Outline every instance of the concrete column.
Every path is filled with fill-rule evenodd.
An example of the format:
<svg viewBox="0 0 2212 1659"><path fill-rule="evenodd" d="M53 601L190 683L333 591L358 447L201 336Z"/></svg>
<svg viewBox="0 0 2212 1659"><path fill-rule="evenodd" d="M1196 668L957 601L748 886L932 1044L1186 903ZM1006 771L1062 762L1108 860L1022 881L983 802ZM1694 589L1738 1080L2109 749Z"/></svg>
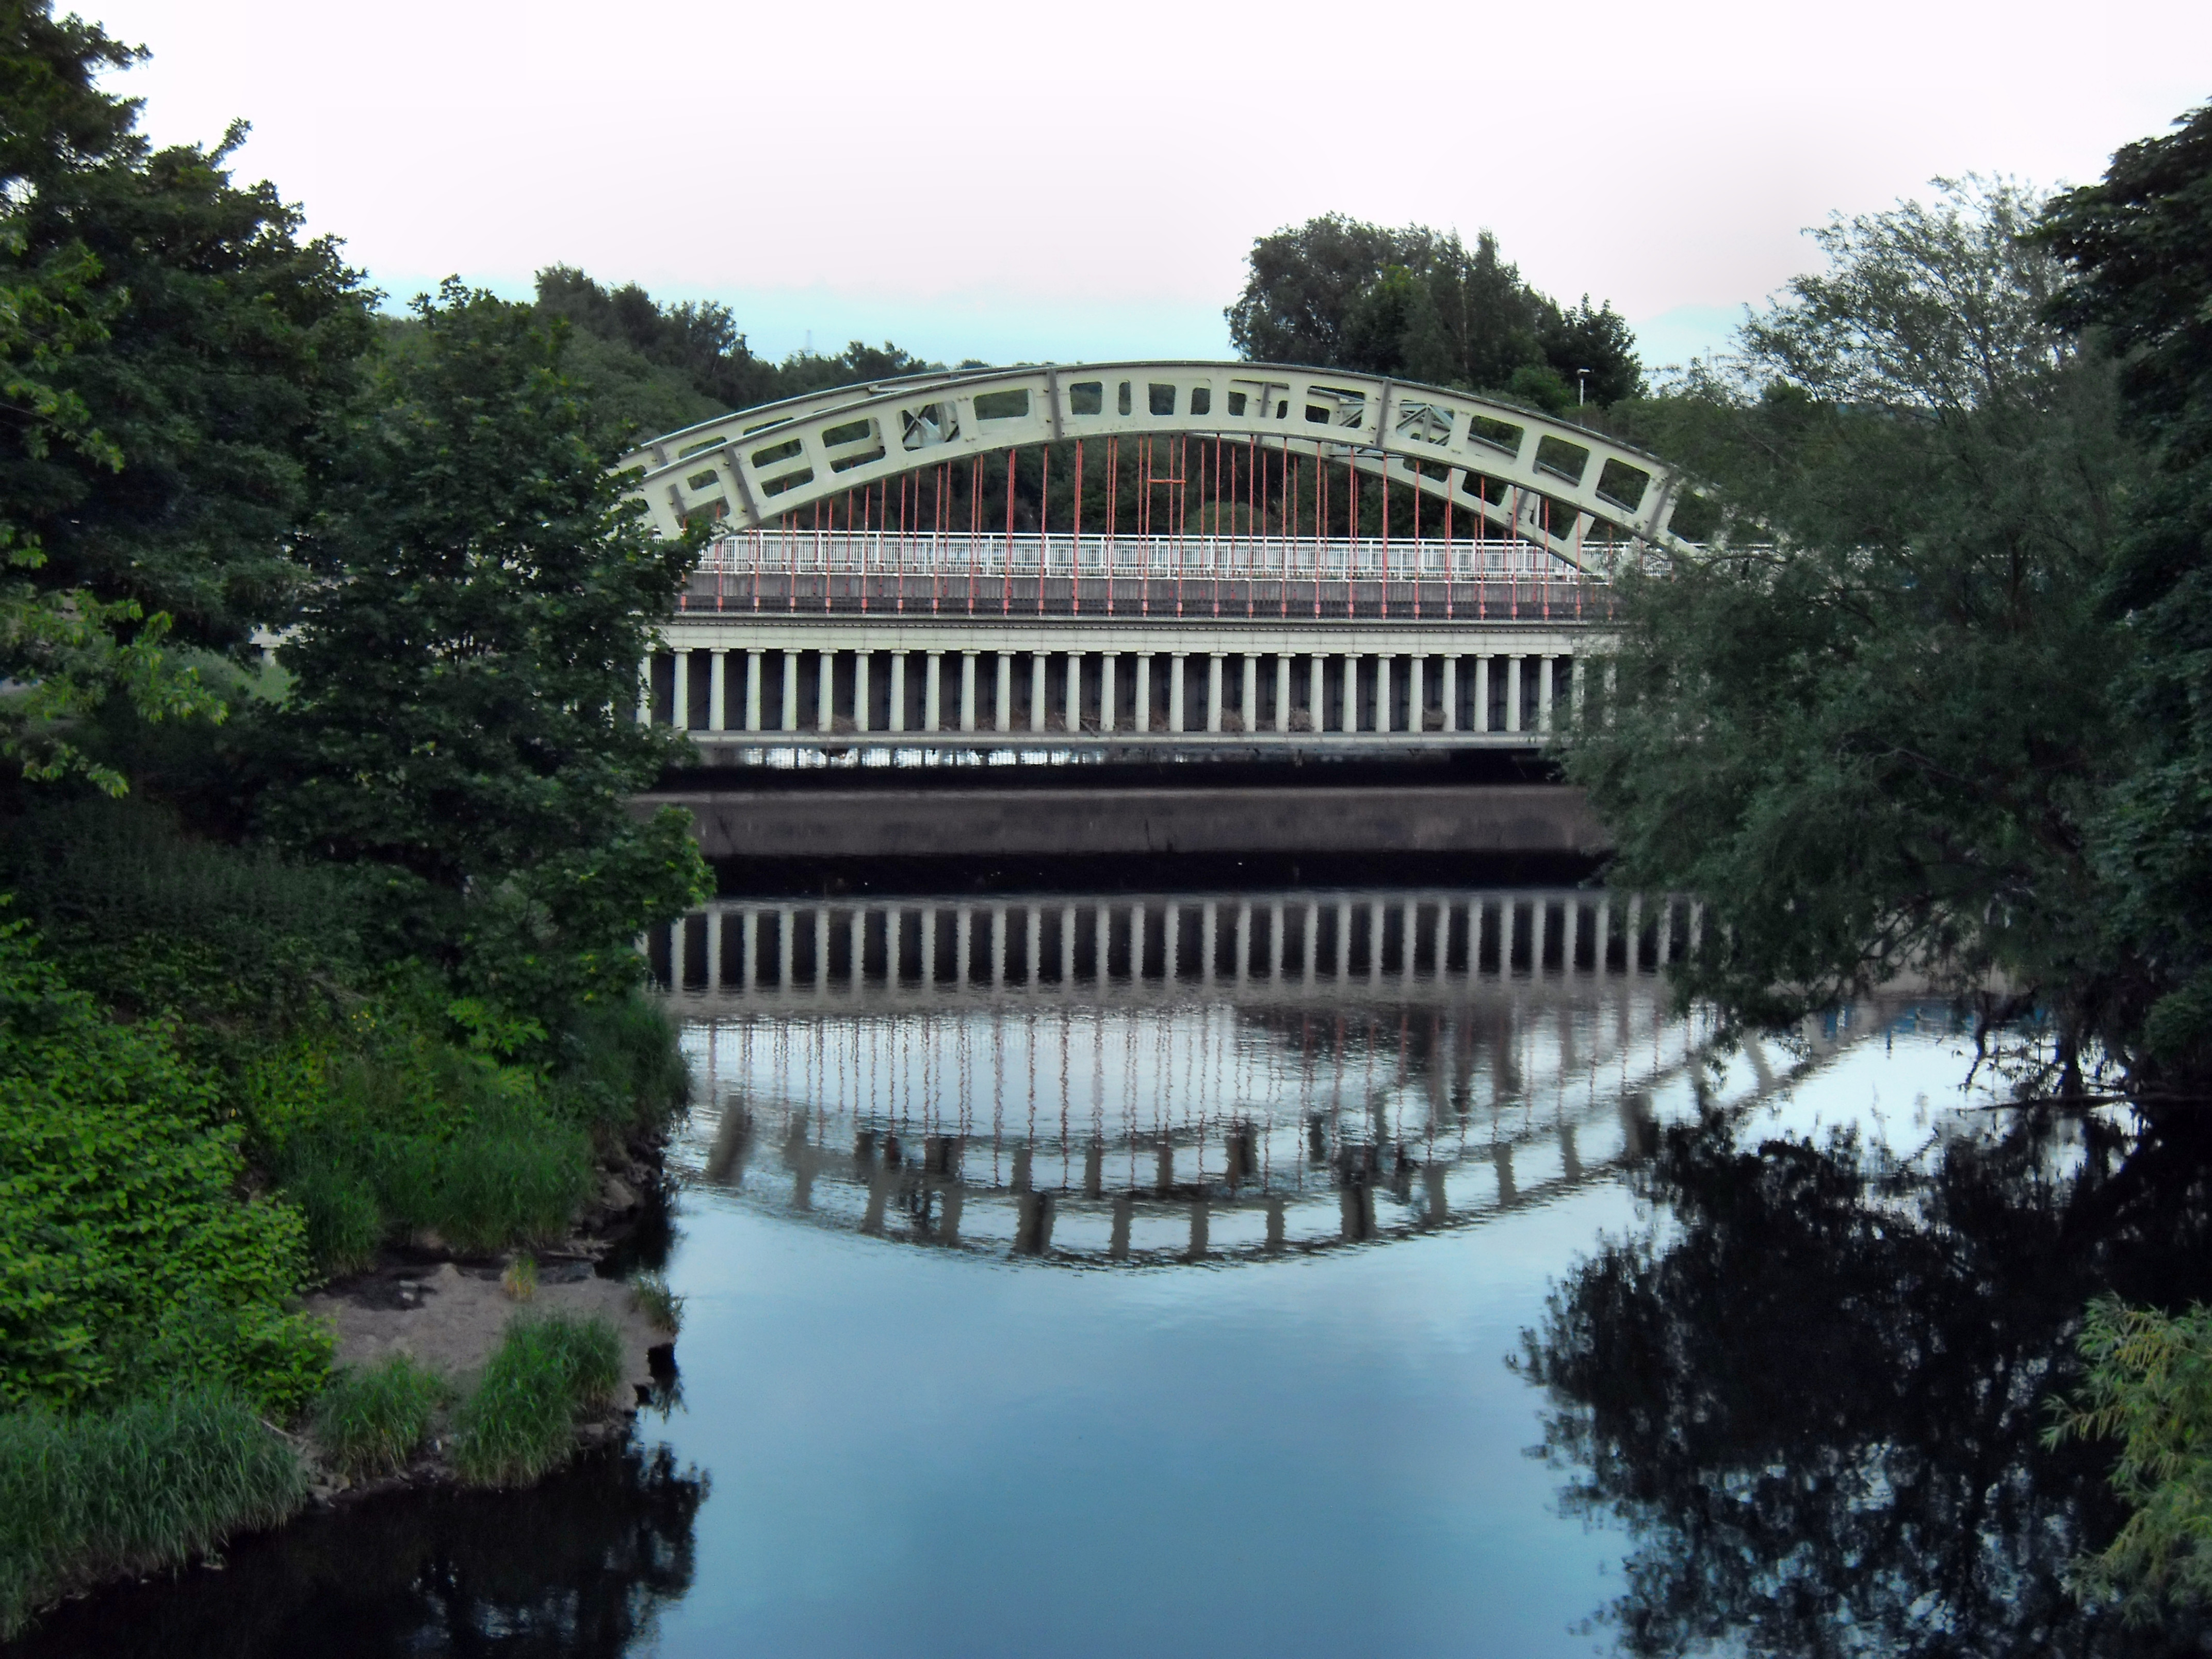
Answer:
<svg viewBox="0 0 2212 1659"><path fill-rule="evenodd" d="M1288 653L1279 653L1277 659L1275 729L1278 733L1287 733L1290 729L1291 696L1291 659Z"/></svg>
<svg viewBox="0 0 2212 1659"><path fill-rule="evenodd" d="M1556 653L1544 653L1540 659L1538 674L1538 734L1548 737L1552 733L1554 670L1556 660Z"/></svg>
<svg viewBox="0 0 2212 1659"><path fill-rule="evenodd" d="M1239 902L1234 926L1234 952L1236 965L1234 978L1240 985L1249 978L1251 933L1252 907L1249 902Z"/></svg>
<svg viewBox="0 0 2212 1659"><path fill-rule="evenodd" d="M1506 732L1519 733L1522 730L1522 678L1523 658L1520 653L1509 655L1506 666Z"/></svg>
<svg viewBox="0 0 2212 1659"><path fill-rule="evenodd" d="M1702 901L1692 900L1689 906L1686 947L1686 954L1694 958L1701 950L1704 917L1704 905Z"/></svg>
<svg viewBox="0 0 2212 1659"><path fill-rule="evenodd" d="M1208 900L1202 906L1200 951L1200 981L1210 985L1214 979L1218 945L1218 902Z"/></svg>
<svg viewBox="0 0 2212 1659"><path fill-rule="evenodd" d="M1375 693L1375 729L1379 733L1386 733L1393 730L1392 688L1391 684L1393 657L1387 653L1376 657Z"/></svg>
<svg viewBox="0 0 2212 1659"><path fill-rule="evenodd" d="M923 723L924 732L934 733L941 730L942 651L931 650L926 653Z"/></svg>
<svg viewBox="0 0 2212 1659"><path fill-rule="evenodd" d="M830 916L827 906L818 906L814 909L815 933L814 985L817 993L826 988L829 967Z"/></svg>
<svg viewBox="0 0 2212 1659"><path fill-rule="evenodd" d="M1244 658L1241 710L1243 730L1248 734L1258 732L1258 655L1248 653Z"/></svg>
<svg viewBox="0 0 2212 1659"><path fill-rule="evenodd" d="M1607 900L1601 898L1595 906L1594 923L1594 971L1601 977L1609 969L1610 905Z"/></svg>
<svg viewBox="0 0 2212 1659"><path fill-rule="evenodd" d="M1103 653L1100 674L1100 727L1102 733L1111 733L1115 728L1117 654L1112 652Z"/></svg>
<svg viewBox="0 0 2212 1659"><path fill-rule="evenodd" d="M1181 733L1184 727L1185 690L1184 681L1186 653L1178 652L1171 653L1170 677L1170 732Z"/></svg>
<svg viewBox="0 0 2212 1659"><path fill-rule="evenodd" d="M1640 956L1642 918L1642 895L1637 894L1629 897L1626 921L1626 964L1627 972L1633 975L1642 968Z"/></svg>
<svg viewBox="0 0 2212 1659"><path fill-rule="evenodd" d="M1425 731L1425 657L1415 653L1408 660L1408 730L1417 733Z"/></svg>
<svg viewBox="0 0 2212 1659"><path fill-rule="evenodd" d="M1475 677L1473 690L1474 722L1473 729L1479 734L1490 731L1491 685L1492 658L1488 653L1477 653L1475 660Z"/></svg>
<svg viewBox="0 0 2212 1659"><path fill-rule="evenodd" d="M740 956L737 984L738 989L749 991L751 988L757 957L759 915L757 910L749 908L744 914L741 929Z"/></svg>
<svg viewBox="0 0 2212 1659"><path fill-rule="evenodd" d="M649 653L641 662L638 673L638 698L636 710L636 723L641 726L650 725L652 711L652 657Z"/></svg>
<svg viewBox="0 0 2212 1659"><path fill-rule="evenodd" d="M955 982L964 986L968 982L972 958L972 940L973 923L972 907L964 905L957 911L956 924L956 963Z"/></svg>
<svg viewBox="0 0 2212 1659"><path fill-rule="evenodd" d="M1455 653L1443 657L1442 673L1443 731L1449 733L1458 731L1457 716L1458 695L1457 675L1460 659Z"/></svg>
<svg viewBox="0 0 2212 1659"><path fill-rule="evenodd" d="M1102 986L1108 981L1111 935L1111 908L1102 902L1094 908L1094 982Z"/></svg>
<svg viewBox="0 0 2212 1659"><path fill-rule="evenodd" d="M1151 678L1153 657L1149 653L1139 654L1137 659L1133 719L1133 730L1140 734L1150 730Z"/></svg>
<svg viewBox="0 0 2212 1659"><path fill-rule="evenodd" d="M1310 661L1308 710L1312 728L1316 733L1325 729L1325 657L1317 653L1311 656Z"/></svg>
<svg viewBox="0 0 2212 1659"><path fill-rule="evenodd" d="M1543 972L1547 939L1548 903L1541 899L1532 902L1531 975L1540 975Z"/></svg>
<svg viewBox="0 0 2212 1659"><path fill-rule="evenodd" d="M902 734L906 729L906 671L908 653L903 650L892 653L890 668L890 708L889 731Z"/></svg>
<svg viewBox="0 0 2212 1659"><path fill-rule="evenodd" d="M870 731L871 710L871 653L862 651L855 653L855 665L853 708L854 728L858 733Z"/></svg>
<svg viewBox="0 0 2212 1659"><path fill-rule="evenodd" d="M1564 972L1571 974L1576 971L1580 919L1582 906L1579 899L1571 896L1565 905L1565 932L1562 967Z"/></svg>
<svg viewBox="0 0 2212 1659"><path fill-rule="evenodd" d="M1030 700L1030 729L1034 734L1044 732L1047 709L1047 656L1040 653L1032 654Z"/></svg>
<svg viewBox="0 0 2212 1659"><path fill-rule="evenodd" d="M728 651L725 648L714 648L710 651L708 721L708 731L718 732L726 730L726 701Z"/></svg>
<svg viewBox="0 0 2212 1659"><path fill-rule="evenodd" d="M1346 734L1358 732L1358 682L1357 665L1360 659L1358 653L1346 653L1344 659L1344 674L1340 697L1342 728Z"/></svg>
<svg viewBox="0 0 2212 1659"><path fill-rule="evenodd" d="M689 731L689 689L690 650L678 649L673 653L674 669L672 708L672 724L678 732Z"/></svg>
<svg viewBox="0 0 2212 1659"><path fill-rule="evenodd" d="M1366 906L1370 933L1370 964L1368 976L1370 984L1379 981L1382 975L1386 934L1385 907L1378 901L1370 901Z"/></svg>
<svg viewBox="0 0 2212 1659"><path fill-rule="evenodd" d="M1302 982L1308 987L1313 986L1317 972L1318 902L1310 901L1305 904L1303 921L1304 929L1302 942Z"/></svg>
<svg viewBox="0 0 2212 1659"><path fill-rule="evenodd" d="M818 653L817 714L817 730L825 734L834 730L835 665L838 653L829 649Z"/></svg>
<svg viewBox="0 0 2212 1659"><path fill-rule="evenodd" d="M1586 663L1583 658L1578 655L1571 659L1570 672L1570 715L1571 722L1579 724L1585 696Z"/></svg>
<svg viewBox="0 0 2212 1659"><path fill-rule="evenodd" d="M921 919L920 981L927 988L935 983L935 957L937 911L934 903L922 908Z"/></svg>
<svg viewBox="0 0 2212 1659"><path fill-rule="evenodd" d="M797 668L800 653L795 649L787 649L783 653L784 662L780 730L787 733L795 732L799 723Z"/></svg>
<svg viewBox="0 0 2212 1659"><path fill-rule="evenodd" d="M848 988L857 990L865 981L866 908L855 908L848 918Z"/></svg>
<svg viewBox="0 0 2212 1659"><path fill-rule="evenodd" d="M755 732L763 729L763 652L750 648L745 653L746 661L745 670L744 730Z"/></svg>
<svg viewBox="0 0 2212 1659"><path fill-rule="evenodd" d="M1604 668L1602 680L1605 701L1603 714L1604 724L1608 727L1612 725L1617 682L1617 665L1608 658Z"/></svg>
<svg viewBox="0 0 2212 1659"><path fill-rule="evenodd" d="M1480 962L1482 947L1483 921L1486 907L1481 900L1470 900L1468 905L1468 973L1472 976L1480 973Z"/></svg>
<svg viewBox="0 0 2212 1659"><path fill-rule="evenodd" d="M1006 908L1002 905L993 906L990 920L991 983L994 988L1002 988L1006 982Z"/></svg>
<svg viewBox="0 0 2212 1659"><path fill-rule="evenodd" d="M1002 733L1012 731L1012 652L1001 650L998 653L995 689L994 729Z"/></svg>
<svg viewBox="0 0 2212 1659"><path fill-rule="evenodd" d="M706 913L706 990L711 993L720 989L723 914L717 908L709 908Z"/></svg>
<svg viewBox="0 0 2212 1659"><path fill-rule="evenodd" d="M1674 901L1670 897L1662 899L1658 905L1657 934L1656 946L1657 965L1664 969L1672 960L1672 933Z"/></svg>
<svg viewBox="0 0 2212 1659"><path fill-rule="evenodd" d="M1352 906L1349 901L1340 901L1336 907L1336 927L1334 975L1340 983L1347 977L1349 972Z"/></svg>
<svg viewBox="0 0 2212 1659"><path fill-rule="evenodd" d="M780 994L787 994L790 992L794 951L795 908L787 906L779 909L777 971L777 988Z"/></svg>
<svg viewBox="0 0 2212 1659"><path fill-rule="evenodd" d="M972 732L976 729L977 702L977 651L970 649L961 652L961 672L959 728L963 732Z"/></svg>
<svg viewBox="0 0 2212 1659"><path fill-rule="evenodd" d="M1206 731L1210 733L1219 733L1223 729L1223 698L1224 653L1215 652L1208 653L1206 698Z"/></svg>
<svg viewBox="0 0 2212 1659"><path fill-rule="evenodd" d="M1025 959L1027 984L1034 988L1041 982L1040 963L1042 943L1042 909L1034 904L1027 907L1026 946Z"/></svg>
<svg viewBox="0 0 2212 1659"><path fill-rule="evenodd" d="M1067 653L1064 682L1065 718L1067 731L1073 735L1081 732L1081 705L1083 653L1072 651Z"/></svg>
<svg viewBox="0 0 2212 1659"><path fill-rule="evenodd" d="M1075 935L1076 908L1071 905L1062 908L1060 933L1060 984L1063 995L1071 994L1074 987L1076 945Z"/></svg>
<svg viewBox="0 0 2212 1659"><path fill-rule="evenodd" d="M1510 975L1512 970L1512 957L1516 951L1520 921L1520 905L1517 900L1507 899L1500 904L1500 976Z"/></svg>

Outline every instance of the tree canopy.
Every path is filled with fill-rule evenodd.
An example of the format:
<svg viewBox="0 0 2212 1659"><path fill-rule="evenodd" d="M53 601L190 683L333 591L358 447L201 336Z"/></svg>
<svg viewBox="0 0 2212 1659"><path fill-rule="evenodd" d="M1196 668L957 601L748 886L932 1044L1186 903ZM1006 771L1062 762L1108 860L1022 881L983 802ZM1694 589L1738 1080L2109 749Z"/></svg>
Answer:
<svg viewBox="0 0 2212 1659"><path fill-rule="evenodd" d="M1704 894L1714 910L1713 946L1683 970L1682 988L1757 1020L1782 1019L1910 971L1962 991L1997 973L2056 1018L2064 1071L2090 1041L2124 1031L2142 994L2142 964L2110 928L2088 836L2127 748L2114 690L2131 642L2108 625L2099 600L2136 463L2119 434L2112 365L2045 319L2061 270L2031 235L2038 202L2020 186L1966 183L1936 201L1831 224L1818 238L1830 262L1747 326L1733 365L1696 378L1684 395L1632 411L1644 437L1705 481L1731 515L1719 540L1624 578L1617 696L1576 734L1567 763L1620 840L1620 881Z"/></svg>
<svg viewBox="0 0 2212 1659"><path fill-rule="evenodd" d="M1608 303L1593 308L1588 295L1567 308L1528 284L1486 230L1470 251L1457 234L1414 224L1398 230L1329 214L1257 240L1251 249L1246 287L1225 313L1233 345L1246 359L1346 368L1505 395L1556 411L1576 404L1580 373L1586 370L1588 398L1601 405L1641 394L1644 379L1632 331Z"/></svg>

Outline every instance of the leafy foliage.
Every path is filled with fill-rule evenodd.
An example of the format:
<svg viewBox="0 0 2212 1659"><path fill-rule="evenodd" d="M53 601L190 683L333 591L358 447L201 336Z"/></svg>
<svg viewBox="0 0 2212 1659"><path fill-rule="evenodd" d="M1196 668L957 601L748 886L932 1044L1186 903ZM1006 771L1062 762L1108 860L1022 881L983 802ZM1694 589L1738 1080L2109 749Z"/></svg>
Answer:
<svg viewBox="0 0 2212 1659"><path fill-rule="evenodd" d="M2087 830L2124 752L2113 686L2129 647L2108 629L2097 601L2132 462L2118 434L2110 367L2041 319L2059 273L2027 237L2036 204L2017 186L1967 185L1936 204L1832 224L1819 237L1831 264L1747 327L1733 373L1703 378L1654 417L1649 436L1705 479L1734 514L1719 541L1624 580L1617 696L1575 732L1567 765L1620 839L1620 881L1705 894L1723 941L1683 969L1680 987L1755 1020L1778 1020L1911 970L1964 990L1996 968L2053 1006L2068 1075L2091 1040L2121 1030L2140 999L2140 974L2107 933Z"/></svg>
<svg viewBox="0 0 2212 1659"><path fill-rule="evenodd" d="M2111 606L2136 648L2125 709L2134 753L2130 775L2097 827L2097 854L2110 878L2120 926L2148 960L2158 1000L2143 1017L2136 1069L2147 1076L2201 1078L2212 1071L2212 104L2177 122L2178 131L2121 149L2104 180L2053 202L2043 237L2075 274L2051 308L2059 320L2100 337L2118 356L2127 432L2148 455L2147 471L2129 505L2108 589Z"/></svg>
<svg viewBox="0 0 2212 1659"><path fill-rule="evenodd" d="M1587 295L1571 310L1530 288L1485 231L1470 251L1457 235L1417 225L1395 230L1330 214L1255 240L1245 289L1226 312L1232 344L1247 359L1352 369L1475 390L1508 392L1551 410L1573 404L1580 371L1588 370L1588 397L1600 404L1641 394L1642 375L1631 331L1609 304L1593 308Z"/></svg>
<svg viewBox="0 0 2212 1659"><path fill-rule="evenodd" d="M240 1200L241 1129L217 1121L214 1089L177 1056L159 1022L131 1028L107 1021L36 951L20 922L0 926L0 1086L10 1105L0 1121L0 1227L11 1246L0 1262L0 1407L45 1402L72 1407L117 1401L156 1380L193 1377L228 1382L272 1412L295 1410L319 1386L328 1362L329 1336L283 1305L306 1271L303 1223L295 1209L264 1199Z"/></svg>
<svg viewBox="0 0 2212 1659"><path fill-rule="evenodd" d="M678 812L635 823L626 805L674 756L670 734L635 723L637 666L692 555L657 539L627 504L561 368L561 343L527 310L449 283L439 302L422 301L422 349L386 360L380 392L349 434L322 517L302 553L322 579L281 659L295 678L289 703L271 724L281 769L267 796L267 822L292 847L372 875L380 955L438 963L464 995L541 1018L629 988L637 971L629 940L693 900L703 871Z"/></svg>
<svg viewBox="0 0 2212 1659"><path fill-rule="evenodd" d="M2071 1404L2062 1407L2045 1439L2054 1447L2068 1438L2123 1440L2112 1484L2135 1510L2110 1546L2080 1567L2082 1585L2094 1593L2124 1595L2127 1610L2135 1616L2155 1618L2166 1602L2203 1603L2212 1597L2212 1311L2200 1304L2177 1316L2125 1305L2107 1296L2092 1301L2078 1340L2087 1376Z"/></svg>

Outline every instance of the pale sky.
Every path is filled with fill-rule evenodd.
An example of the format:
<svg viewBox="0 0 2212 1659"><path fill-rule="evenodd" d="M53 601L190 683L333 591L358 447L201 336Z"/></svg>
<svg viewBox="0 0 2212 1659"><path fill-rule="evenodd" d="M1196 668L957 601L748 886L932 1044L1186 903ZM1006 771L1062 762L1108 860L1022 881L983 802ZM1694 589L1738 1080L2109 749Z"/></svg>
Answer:
<svg viewBox="0 0 2212 1659"><path fill-rule="evenodd" d="M1929 178L1978 170L2047 184L2097 178L2112 149L2212 97L2212 3L2110 0L2104 5L1867 0L1854 5L1550 3L1241 4L1146 0L1077 8L983 0L698 6L403 0L355 9L270 0L81 0L80 9L155 58L112 83L146 100L145 128L158 140L214 140L234 117L254 124L240 172L269 179L397 299L452 274L516 295L556 261L669 298L721 299L765 355L887 337L926 357L999 361L1230 355L1223 319L1254 238L1324 211L1496 234L1530 280L1564 300L1609 298L1638 328L1649 364L1717 345L1741 310L1814 262L1802 228L1926 192Z"/></svg>

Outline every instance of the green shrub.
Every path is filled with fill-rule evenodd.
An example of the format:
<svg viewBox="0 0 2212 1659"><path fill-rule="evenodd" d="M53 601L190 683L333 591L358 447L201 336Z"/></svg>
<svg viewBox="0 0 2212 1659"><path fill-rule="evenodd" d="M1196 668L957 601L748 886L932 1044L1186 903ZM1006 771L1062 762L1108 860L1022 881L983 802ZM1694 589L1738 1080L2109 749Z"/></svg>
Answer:
<svg viewBox="0 0 2212 1659"><path fill-rule="evenodd" d="M161 1021L125 1026L104 1018L85 994L69 988L19 922L0 926L0 1409L39 1402L74 1408L115 1399L158 1366L169 1377L231 1382L270 1413L289 1415L314 1394L328 1365L328 1334L283 1308L307 1270L304 1218L289 1204L238 1197L244 1171L240 1129L222 1122L213 1083L177 1055Z"/></svg>
<svg viewBox="0 0 2212 1659"><path fill-rule="evenodd" d="M465 1480L483 1486L515 1485L535 1480L565 1460L572 1451L579 1409L604 1401L621 1378L622 1352L618 1334L604 1318L577 1319L560 1316L511 1322L500 1346L488 1363L475 1392L461 1405L456 1421L453 1462Z"/></svg>
<svg viewBox="0 0 2212 1659"><path fill-rule="evenodd" d="M352 1478L392 1474L405 1466L422 1442L436 1410L451 1392L445 1380L404 1353L394 1353L377 1365L337 1371L315 1405L312 1419L315 1439L332 1465Z"/></svg>
<svg viewBox="0 0 2212 1659"><path fill-rule="evenodd" d="M284 1187L284 1195L299 1206L305 1218L307 1248L317 1272L325 1277L360 1271L374 1262L386 1231L384 1212L371 1182L345 1163L307 1166Z"/></svg>
<svg viewBox="0 0 2212 1659"><path fill-rule="evenodd" d="M123 1573L145 1571L183 1562L240 1528L274 1524L295 1511L306 1495L306 1475L295 1452L238 1395L227 1390L198 1389L138 1401L109 1413L64 1416L38 1408L0 1413L0 1639L15 1633L38 1607L70 1589Z"/></svg>
<svg viewBox="0 0 2212 1659"><path fill-rule="evenodd" d="M2075 1564L2075 1582L2087 1594L2119 1598L2130 1616L2155 1619L2166 1604L2203 1604L2212 1600L2212 1309L2197 1306L2175 1317L2102 1297L2090 1304L2078 1344L2089 1371L2075 1401L2059 1406L2046 1441L2118 1437L2122 1447L2111 1483L2135 1512L2103 1553Z"/></svg>
<svg viewBox="0 0 2212 1659"><path fill-rule="evenodd" d="M682 1052L676 1025L658 1005L642 995L633 996L588 1004L580 1010L562 1042L562 1062L553 1085L571 1116L602 1138L619 1140L637 1131L654 1131L665 1127L689 1100L690 1070Z"/></svg>

